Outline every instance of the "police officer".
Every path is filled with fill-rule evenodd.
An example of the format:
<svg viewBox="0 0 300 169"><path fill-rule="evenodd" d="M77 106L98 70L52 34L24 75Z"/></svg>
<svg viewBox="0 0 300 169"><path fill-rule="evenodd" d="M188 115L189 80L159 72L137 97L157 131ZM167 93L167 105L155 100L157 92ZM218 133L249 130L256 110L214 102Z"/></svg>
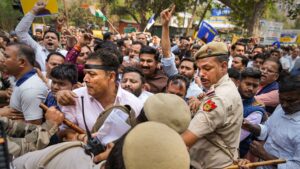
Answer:
<svg viewBox="0 0 300 169"><path fill-rule="evenodd" d="M200 107L197 113L192 120L187 130L182 135L183 138L186 144L190 149L191 163L192 168L198 169L203 168L223 168L232 164L238 157L238 149L241 130L241 126L243 118L242 114L243 110L241 98L235 85L230 79L227 73L228 57L228 50L225 44L220 42L212 42L203 46L195 55L197 67L199 68L202 85L209 90L201 101Z"/></svg>
<svg viewBox="0 0 300 169"><path fill-rule="evenodd" d="M37 125L26 123L22 121L17 121L11 120L6 117L0 117L0 124L4 130L7 134L7 138L8 148L9 154L16 157L24 154L28 152L44 148L49 144L51 138L58 130L59 125L63 122L64 117L63 114L53 107L52 107L47 110L45 117L46 121L41 125Z"/></svg>

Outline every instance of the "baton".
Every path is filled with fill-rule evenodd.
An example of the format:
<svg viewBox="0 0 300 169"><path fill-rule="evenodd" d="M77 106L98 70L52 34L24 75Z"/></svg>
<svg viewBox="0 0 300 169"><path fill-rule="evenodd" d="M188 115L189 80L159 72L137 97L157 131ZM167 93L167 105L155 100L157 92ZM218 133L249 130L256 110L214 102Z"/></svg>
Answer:
<svg viewBox="0 0 300 169"><path fill-rule="evenodd" d="M281 159L277 159L275 160L271 160L258 162L250 163L249 163L244 166L251 167L255 167L269 165L275 165L283 163L286 163L286 160ZM225 168L226 169L239 169L239 166L237 165L232 165Z"/></svg>
<svg viewBox="0 0 300 169"><path fill-rule="evenodd" d="M85 134L85 130L84 130L69 120L65 118L64 117L63 123L75 131L80 134ZM49 110L48 109L48 108L44 103L40 103L39 107L43 109L45 111Z"/></svg>

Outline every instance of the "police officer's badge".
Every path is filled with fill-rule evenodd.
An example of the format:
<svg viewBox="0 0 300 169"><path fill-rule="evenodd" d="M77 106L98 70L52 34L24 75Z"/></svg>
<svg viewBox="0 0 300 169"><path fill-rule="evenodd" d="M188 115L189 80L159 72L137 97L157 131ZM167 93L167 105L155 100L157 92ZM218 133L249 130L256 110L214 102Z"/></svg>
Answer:
<svg viewBox="0 0 300 169"><path fill-rule="evenodd" d="M215 103L215 102L212 101L212 100L208 100L204 103L203 108L203 110L209 112L213 110L217 107Z"/></svg>
<svg viewBox="0 0 300 169"><path fill-rule="evenodd" d="M206 53L209 55L213 54L212 53L212 49L209 47L207 47Z"/></svg>

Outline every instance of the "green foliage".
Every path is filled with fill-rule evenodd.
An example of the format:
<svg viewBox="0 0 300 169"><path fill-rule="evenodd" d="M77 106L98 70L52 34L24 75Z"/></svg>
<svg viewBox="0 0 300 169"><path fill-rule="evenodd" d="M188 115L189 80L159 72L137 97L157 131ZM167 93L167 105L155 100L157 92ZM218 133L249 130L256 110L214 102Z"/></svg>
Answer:
<svg viewBox="0 0 300 169"><path fill-rule="evenodd" d="M295 1L296 0L284 0L280 1L270 0L239 0L235 1L223 0L218 0L221 2L226 6L230 7L232 11L232 12L230 16L230 20L237 25L245 29L248 29L248 35L251 36L258 28L258 24L259 20L264 19L268 19L282 22L286 22L288 18L287 17L291 19L295 19L298 15L300 11L299 6L295 5L293 5ZM284 7L285 5L288 12L289 13L283 13L286 11L277 11L277 7L278 3L281 3ZM289 24L288 22L287 25Z"/></svg>
<svg viewBox="0 0 300 169"><path fill-rule="evenodd" d="M124 0L127 2L123 3L119 1L114 1L117 2L113 4L111 13L114 14L121 16L124 15L129 15L133 19L139 24L141 25L141 29L143 29L147 23L147 21L152 14L154 13L158 16L159 14L162 10L168 8L173 2L176 6L176 12L185 11L190 5L191 0L140 0Z"/></svg>
<svg viewBox="0 0 300 169"><path fill-rule="evenodd" d="M0 29L7 31L13 30L19 21L18 22L18 18L22 16L21 12L17 10L14 10L12 6L12 1L10 0L0 0Z"/></svg>

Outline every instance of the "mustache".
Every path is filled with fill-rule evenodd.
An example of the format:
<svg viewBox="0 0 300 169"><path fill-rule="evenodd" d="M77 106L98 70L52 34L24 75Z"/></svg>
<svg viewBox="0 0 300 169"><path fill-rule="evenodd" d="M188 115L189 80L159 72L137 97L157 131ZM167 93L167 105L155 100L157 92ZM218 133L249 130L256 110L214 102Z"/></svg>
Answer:
<svg viewBox="0 0 300 169"><path fill-rule="evenodd" d="M145 67L143 66L140 68L145 69L150 69L150 67Z"/></svg>

